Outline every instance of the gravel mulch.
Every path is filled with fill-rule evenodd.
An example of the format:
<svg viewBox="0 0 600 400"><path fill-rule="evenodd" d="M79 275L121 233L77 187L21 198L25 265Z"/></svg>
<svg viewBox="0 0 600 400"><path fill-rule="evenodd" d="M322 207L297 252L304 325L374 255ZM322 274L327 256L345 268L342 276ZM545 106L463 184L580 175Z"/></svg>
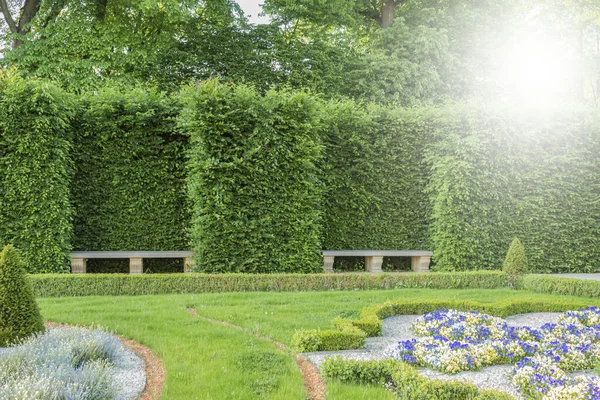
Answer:
<svg viewBox="0 0 600 400"><path fill-rule="evenodd" d="M364 350L351 350L332 352L317 352L305 354L308 359L318 367L329 357L341 356L346 359L363 360L382 359L384 350L390 345L398 342L416 337L410 329L411 325L420 315L400 315L384 319L381 337L368 338ZM425 368L417 368L418 372L423 376L434 379L453 380L459 380L473 383L483 389L490 389L502 391L510 394L518 400L524 399L516 390L512 384L509 375L513 365L498 365L483 368L478 371L465 371L457 374L451 375ZM560 313L531 313L511 316L505 319L508 324L514 326L526 325L532 327L539 327L546 323L556 323ZM580 371L569 374L573 376L593 376L593 371Z"/></svg>

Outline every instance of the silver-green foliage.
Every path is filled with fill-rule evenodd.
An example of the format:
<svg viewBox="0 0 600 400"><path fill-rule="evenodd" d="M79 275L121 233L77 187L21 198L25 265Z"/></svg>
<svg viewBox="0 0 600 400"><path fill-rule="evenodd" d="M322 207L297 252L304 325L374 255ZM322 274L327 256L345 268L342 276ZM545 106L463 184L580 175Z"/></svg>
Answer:
<svg viewBox="0 0 600 400"><path fill-rule="evenodd" d="M127 361L121 349L122 345L110 334L100 331L92 331L80 328L50 329L44 334L29 338L16 347L4 349L5 354L0 353L0 399L15 399L48 400L53 399L98 400L115 399L118 393L114 383L114 366L124 365Z"/></svg>

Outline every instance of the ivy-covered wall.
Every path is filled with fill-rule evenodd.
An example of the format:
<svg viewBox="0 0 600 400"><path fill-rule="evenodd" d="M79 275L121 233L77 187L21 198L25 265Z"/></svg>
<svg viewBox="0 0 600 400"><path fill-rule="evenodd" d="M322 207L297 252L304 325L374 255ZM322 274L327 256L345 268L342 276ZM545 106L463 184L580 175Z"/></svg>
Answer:
<svg viewBox="0 0 600 400"><path fill-rule="evenodd" d="M0 245L11 243L21 251L28 272L68 272L68 256L71 248L73 211L70 201L70 189L73 173L73 164L71 156L72 133L69 126L74 112L72 98L50 84L37 81L27 81L0 71Z"/></svg>
<svg viewBox="0 0 600 400"><path fill-rule="evenodd" d="M188 181L193 213L191 228L192 245L196 255L198 269L207 272L317 272L323 269L320 261L321 211L322 185L319 178L318 165L321 155L321 140L318 127L318 102L306 93L270 92L263 96L249 87L221 85L214 80L188 88L183 96L186 104L181 121L190 134L189 172Z"/></svg>

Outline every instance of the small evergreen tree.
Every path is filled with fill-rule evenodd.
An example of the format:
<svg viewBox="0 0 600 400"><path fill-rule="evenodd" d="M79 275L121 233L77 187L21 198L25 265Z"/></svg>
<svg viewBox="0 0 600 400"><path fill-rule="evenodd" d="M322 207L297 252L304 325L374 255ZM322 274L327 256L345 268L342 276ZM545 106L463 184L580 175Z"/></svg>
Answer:
<svg viewBox="0 0 600 400"><path fill-rule="evenodd" d="M35 300L30 282L26 278L24 268L16 251L12 245L6 245L0 255L0 347L4 347L11 344L36 332L43 332L45 328Z"/></svg>
<svg viewBox="0 0 600 400"><path fill-rule="evenodd" d="M509 248L505 259L503 265L503 270L507 275L510 285L514 286L515 283L518 276L523 274L527 272L527 260L525 254L524 248L522 244L518 238L514 238Z"/></svg>

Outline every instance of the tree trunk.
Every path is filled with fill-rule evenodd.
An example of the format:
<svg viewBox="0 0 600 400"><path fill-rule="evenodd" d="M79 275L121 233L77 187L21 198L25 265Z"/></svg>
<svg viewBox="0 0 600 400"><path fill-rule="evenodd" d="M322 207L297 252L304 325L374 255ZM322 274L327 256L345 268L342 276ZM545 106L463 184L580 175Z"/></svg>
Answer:
<svg viewBox="0 0 600 400"><path fill-rule="evenodd" d="M28 33L29 29L27 25L31 22L39 10L41 0L25 0L25 1L21 10L20 17L17 24L15 33L18 35L24 35ZM18 47L23 43L21 39L17 36L13 40L13 49Z"/></svg>
<svg viewBox="0 0 600 400"><path fill-rule="evenodd" d="M381 20L380 24L383 29L390 27L393 23L394 17L394 13L396 6L402 2L398 0L393 1L383 0L381 8Z"/></svg>

